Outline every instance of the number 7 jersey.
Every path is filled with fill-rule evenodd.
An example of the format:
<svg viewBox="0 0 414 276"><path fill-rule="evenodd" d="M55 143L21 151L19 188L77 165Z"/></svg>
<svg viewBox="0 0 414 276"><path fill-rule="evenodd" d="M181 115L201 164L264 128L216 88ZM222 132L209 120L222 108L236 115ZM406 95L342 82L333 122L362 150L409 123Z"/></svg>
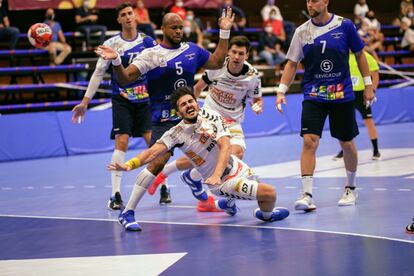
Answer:
<svg viewBox="0 0 414 276"><path fill-rule="evenodd" d="M311 100L321 102L346 102L354 99L349 67L349 51L356 53L364 49L364 45L358 34L354 25L351 20L332 14L331 18L325 25L316 25L311 19L306 22L296 29L291 45L287 54L287 58L292 61L297 63L302 60L305 70L304 76L302 82L302 88L305 100Z"/></svg>

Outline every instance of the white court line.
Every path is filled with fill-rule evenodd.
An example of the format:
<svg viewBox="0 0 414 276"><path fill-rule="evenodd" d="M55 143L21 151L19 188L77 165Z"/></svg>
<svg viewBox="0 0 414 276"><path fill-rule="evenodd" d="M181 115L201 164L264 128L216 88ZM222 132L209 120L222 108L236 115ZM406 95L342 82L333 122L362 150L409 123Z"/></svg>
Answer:
<svg viewBox="0 0 414 276"><path fill-rule="evenodd" d="M11 190L13 189L10 187L2 187L1 189L4 191Z"/></svg>
<svg viewBox="0 0 414 276"><path fill-rule="evenodd" d="M378 191L386 191L389 189L385 188L376 188L373 190Z"/></svg>
<svg viewBox="0 0 414 276"><path fill-rule="evenodd" d="M143 223L180 225L203 226L215 226L230 227L241 228L264 229L285 230L294 231L311 232L333 234L349 236L361 237L370 238L400 242L414 244L414 240L406 240L381 236L372 235L356 233L343 232L322 230L309 229L299 228L277 227L258 225L251 225L229 224L198 223L182 222L172 222L164 221L166 222L156 221L144 221L140 220L139 223ZM118 222L117 219L109 219L89 218L67 217L40 216L21 215L0 214L0 217L23 218L53 219L60 220L69 220L92 221L105 221Z"/></svg>
<svg viewBox="0 0 414 276"><path fill-rule="evenodd" d="M43 186L43 189L54 189L54 186Z"/></svg>
<svg viewBox="0 0 414 276"><path fill-rule="evenodd" d="M96 187L93 185L84 185L83 188L88 189L92 189Z"/></svg>
<svg viewBox="0 0 414 276"><path fill-rule="evenodd" d="M340 187L328 187L328 189L333 190L339 190L342 188Z"/></svg>
<svg viewBox="0 0 414 276"><path fill-rule="evenodd" d="M62 188L67 189L74 189L75 187L76 186L67 185L69 186L65 186Z"/></svg>
<svg viewBox="0 0 414 276"><path fill-rule="evenodd" d="M397 191L409 192L412 190L410 189L405 189L401 188L403 189L398 189Z"/></svg>

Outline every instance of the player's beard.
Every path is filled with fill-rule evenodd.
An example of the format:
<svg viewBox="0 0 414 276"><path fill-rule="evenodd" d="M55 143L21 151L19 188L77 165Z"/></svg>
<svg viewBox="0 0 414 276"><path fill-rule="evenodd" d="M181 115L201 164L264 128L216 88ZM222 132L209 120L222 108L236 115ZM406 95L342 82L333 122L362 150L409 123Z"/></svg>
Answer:
<svg viewBox="0 0 414 276"><path fill-rule="evenodd" d="M180 45L182 38L181 38L178 42L171 37L166 37L170 44L174 46L178 46L177 47Z"/></svg>
<svg viewBox="0 0 414 276"><path fill-rule="evenodd" d="M315 10L310 10L308 11L310 16L313 18L314 18L318 17L321 13Z"/></svg>

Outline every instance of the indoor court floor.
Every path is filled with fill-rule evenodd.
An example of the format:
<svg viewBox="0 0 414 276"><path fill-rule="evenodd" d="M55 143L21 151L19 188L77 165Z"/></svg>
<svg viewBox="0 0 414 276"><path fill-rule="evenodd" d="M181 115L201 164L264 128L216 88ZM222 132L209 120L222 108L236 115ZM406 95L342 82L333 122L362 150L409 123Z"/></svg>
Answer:
<svg viewBox="0 0 414 276"><path fill-rule="evenodd" d="M195 210L196 202L189 190L179 179L178 173L169 178L173 203L168 206L158 206L159 195L146 195L136 209L136 218L144 229L140 232L125 232L117 222L118 213L109 211L106 205L111 192L110 175L105 169L113 153L106 153L57 158L0 163L0 275L251 275L296 275L333 275L337 276L378 275L414 276L414 235L406 234L404 229L414 216L414 123L378 126L381 161L371 161L371 145L364 127L356 140L359 153L359 163L357 183L359 196L357 206L338 207L337 202L343 191L345 176L343 161L332 161L339 148L338 142L325 131L318 150L315 177L314 201L318 208L315 212L306 213L294 211L293 204L301 190L299 166L302 139L296 134L248 139L245 160L261 176L262 180L275 186L278 193L277 205L289 208L292 214L284 220L272 223L262 223L253 217L253 210L258 206L254 201L238 202L239 212L232 218L224 213L200 213ZM123 200L127 201L138 170L124 174L122 189ZM136 153L131 151L127 155L128 159ZM177 149L176 156L182 155Z"/></svg>

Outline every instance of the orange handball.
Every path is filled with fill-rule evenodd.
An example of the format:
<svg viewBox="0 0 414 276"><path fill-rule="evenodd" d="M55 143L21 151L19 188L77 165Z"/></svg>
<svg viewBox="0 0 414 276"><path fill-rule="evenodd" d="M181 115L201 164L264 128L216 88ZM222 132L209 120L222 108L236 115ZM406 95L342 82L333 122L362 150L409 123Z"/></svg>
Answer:
<svg viewBox="0 0 414 276"><path fill-rule="evenodd" d="M27 35L29 42L36 48L43 48L47 47L50 43L52 39L53 35L53 33L51 29L47 24L41 23L36 23L29 28Z"/></svg>

